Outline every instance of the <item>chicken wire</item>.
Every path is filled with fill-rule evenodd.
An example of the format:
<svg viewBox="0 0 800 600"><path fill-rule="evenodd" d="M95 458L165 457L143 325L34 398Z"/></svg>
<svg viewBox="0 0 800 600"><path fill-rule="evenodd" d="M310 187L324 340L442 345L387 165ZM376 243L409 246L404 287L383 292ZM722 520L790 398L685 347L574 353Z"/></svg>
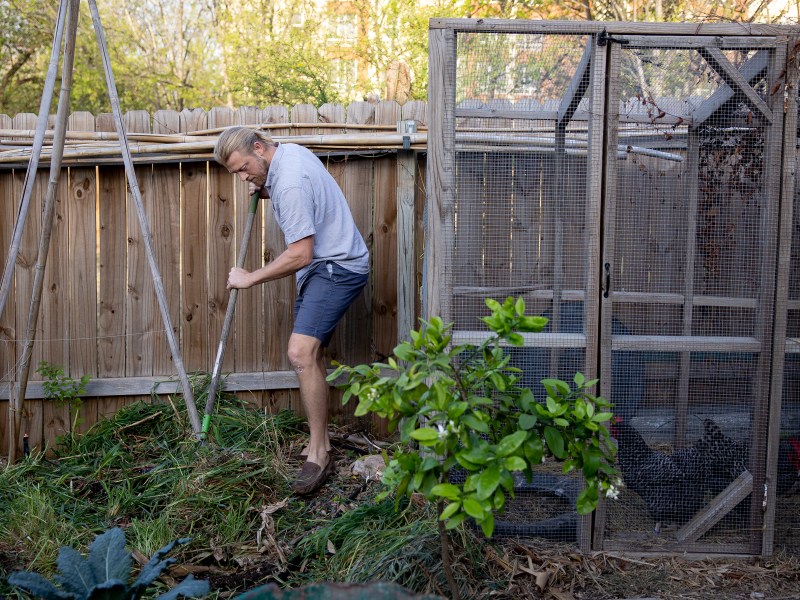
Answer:
<svg viewBox="0 0 800 600"><path fill-rule="evenodd" d="M612 401L621 422L615 432L625 486L619 500L606 502L594 519L591 546L600 550L759 553L763 517L775 262L778 165L780 128L768 116L776 46L766 43L730 49L704 48L703 44L607 41L608 55L599 52L598 35L541 33L455 31L454 128L443 132L452 149L454 208L449 230L452 262L437 266L448 282L439 292L458 341L478 341L486 335L484 299L523 295L529 312L550 318L545 334L527 335L524 348L509 349L513 365L522 369L522 383L543 400L542 377L570 380L576 371L601 374L601 393ZM558 465L544 465L531 482L517 481L516 498L496 520L499 535L534 536L586 546L585 527L573 509L580 479L562 474ZM797 433L800 352L787 341L783 435ZM800 337L799 233L795 222L788 336ZM776 518L797 518L795 472L780 480ZM592 280L603 279L603 299L593 296ZM591 126L602 104L605 129ZM792 537L776 528L776 546ZM591 154L601 135L607 152ZM592 184L601 172L605 195ZM597 330L588 316L599 310Z"/></svg>

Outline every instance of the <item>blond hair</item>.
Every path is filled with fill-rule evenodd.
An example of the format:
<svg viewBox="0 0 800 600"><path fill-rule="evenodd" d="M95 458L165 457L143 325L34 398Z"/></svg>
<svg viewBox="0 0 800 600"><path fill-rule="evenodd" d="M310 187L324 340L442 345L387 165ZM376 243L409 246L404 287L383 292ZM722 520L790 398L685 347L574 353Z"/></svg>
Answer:
<svg viewBox="0 0 800 600"><path fill-rule="evenodd" d="M268 147L275 145L269 134L252 128L235 126L227 128L221 133L215 145L214 152L214 157L217 162L221 164L226 164L232 153L236 151L252 155L255 142L260 142Z"/></svg>

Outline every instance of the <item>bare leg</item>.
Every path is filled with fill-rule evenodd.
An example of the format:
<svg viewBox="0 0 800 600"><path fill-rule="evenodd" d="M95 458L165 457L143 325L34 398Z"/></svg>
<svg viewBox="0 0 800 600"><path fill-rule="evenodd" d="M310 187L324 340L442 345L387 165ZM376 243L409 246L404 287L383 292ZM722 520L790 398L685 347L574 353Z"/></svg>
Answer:
<svg viewBox="0 0 800 600"><path fill-rule="evenodd" d="M315 337L294 333L290 336L288 353L289 359L298 377L300 389L301 400L307 419L310 431L310 440L307 449L307 456L309 461L318 465L323 466L327 464L330 445L327 428L329 386L326 381L326 371L324 367L322 347L320 341Z"/></svg>

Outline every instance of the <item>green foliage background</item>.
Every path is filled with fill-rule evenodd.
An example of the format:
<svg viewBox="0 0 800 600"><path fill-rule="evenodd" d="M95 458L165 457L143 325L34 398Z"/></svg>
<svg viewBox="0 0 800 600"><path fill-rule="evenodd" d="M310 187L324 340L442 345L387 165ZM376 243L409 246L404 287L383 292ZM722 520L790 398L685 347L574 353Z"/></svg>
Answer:
<svg viewBox="0 0 800 600"><path fill-rule="evenodd" d="M411 77L404 100L427 97L427 36L430 17L632 20L667 21L796 21L797 6L778 8L768 2L740 0L467 0L347 0L342 2L265 0L98 0L123 110L181 109L200 107L310 103L319 106L327 102L343 102L375 96L388 98L387 73L392 64L403 63ZM58 4L53 0L0 0L0 112L12 115L19 112L37 112L51 48ZM110 112L99 54L87 5L82 3L72 98L73 111ZM357 36L346 44L329 36L330 23L342 11L357 14ZM336 85L332 76L332 60L339 58L359 61L359 80Z"/></svg>

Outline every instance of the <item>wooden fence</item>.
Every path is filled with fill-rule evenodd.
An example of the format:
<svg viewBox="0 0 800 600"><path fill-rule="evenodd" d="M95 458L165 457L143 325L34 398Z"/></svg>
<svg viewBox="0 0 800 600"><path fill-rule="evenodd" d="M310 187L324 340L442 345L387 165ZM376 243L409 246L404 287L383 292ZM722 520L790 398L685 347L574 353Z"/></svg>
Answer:
<svg viewBox="0 0 800 600"><path fill-rule="evenodd" d="M32 447L51 445L74 425L68 408L44 399L39 376L33 371L42 361L63 366L70 377L92 377L76 430L82 431L127 403L178 388L140 232L121 161L98 160L96 164L66 166L60 177L57 210L22 422ZM187 371L210 372L227 304L226 278L235 258L248 205L246 185L211 160L137 162L137 175L153 234L157 258ZM415 198L416 218L409 219L415 229L416 249L401 259L421 270L421 216L425 166L424 154L383 150L371 152L332 151L318 154L343 190L358 225L369 246L373 268L370 283L337 330L329 349L330 358L353 364L371 361L389 354L397 341L398 196ZM285 354L292 321L294 278L286 278L239 294L234 329L228 344L222 372L230 374L226 387L267 412L286 407L300 410L296 380ZM394 103L338 105L252 108L145 112L135 110L124 115L128 133L185 133L238 124L286 124L270 131L275 136L346 133L348 124L361 126L354 133L395 127L400 120L413 120L424 129L427 107L424 102ZM40 229L40 213L50 170L39 168L8 305L0 316L0 448L6 449L7 406L26 329ZM26 169L0 167L0 262L6 262ZM253 269L278 255L286 246L266 201L259 209L260 226L254 227L246 267ZM70 131L115 131L110 114L74 113L69 120ZM0 129L35 130L36 115L20 114L12 118L0 114ZM331 404L333 419L351 421L352 407L342 408L336 397Z"/></svg>

